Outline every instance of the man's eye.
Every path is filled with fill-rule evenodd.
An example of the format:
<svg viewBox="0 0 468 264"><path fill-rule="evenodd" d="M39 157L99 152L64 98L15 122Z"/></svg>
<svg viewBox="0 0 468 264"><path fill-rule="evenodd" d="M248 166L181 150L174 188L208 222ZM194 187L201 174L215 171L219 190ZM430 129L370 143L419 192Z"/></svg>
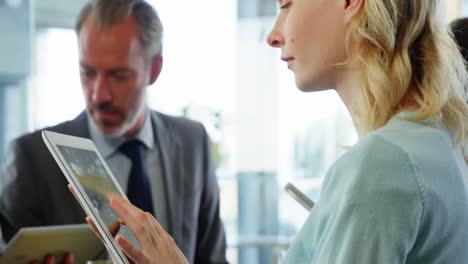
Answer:
<svg viewBox="0 0 468 264"><path fill-rule="evenodd" d="M86 70L81 72L83 73L82 74L85 78L90 79L94 77L96 73L94 71L90 71Z"/></svg>
<svg viewBox="0 0 468 264"><path fill-rule="evenodd" d="M117 81L122 82L123 82L129 79L130 77L130 75L128 74L115 74L114 77Z"/></svg>

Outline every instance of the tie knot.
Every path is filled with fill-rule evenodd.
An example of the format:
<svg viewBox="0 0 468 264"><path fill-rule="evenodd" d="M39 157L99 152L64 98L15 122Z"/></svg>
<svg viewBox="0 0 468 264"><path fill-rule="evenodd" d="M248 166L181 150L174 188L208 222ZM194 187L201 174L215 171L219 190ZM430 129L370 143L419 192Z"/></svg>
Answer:
<svg viewBox="0 0 468 264"><path fill-rule="evenodd" d="M133 139L128 141L124 143L119 147L119 151L125 155L131 160L133 161L138 160L142 160L144 148L144 144L138 140L137 139Z"/></svg>

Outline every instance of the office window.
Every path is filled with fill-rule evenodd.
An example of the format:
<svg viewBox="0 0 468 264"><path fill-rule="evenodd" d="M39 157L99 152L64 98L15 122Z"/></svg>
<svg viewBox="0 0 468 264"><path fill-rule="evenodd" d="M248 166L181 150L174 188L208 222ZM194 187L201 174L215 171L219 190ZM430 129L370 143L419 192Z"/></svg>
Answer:
<svg viewBox="0 0 468 264"><path fill-rule="evenodd" d="M292 182L302 191L315 201L319 200L322 181L331 165L343 154L356 143L358 138L350 116L341 100L335 91L330 91L307 93L299 91L295 85L293 74L286 69L285 65L281 64L278 69L280 86L280 101L281 155L280 160L282 164L279 175L279 184L281 188L288 182ZM281 225L281 232L286 235L292 236L298 231L308 216L308 212L282 190L279 199L279 213Z"/></svg>
<svg viewBox="0 0 468 264"><path fill-rule="evenodd" d="M49 28L40 30L36 33L35 65L29 87L29 129L33 130L47 126L53 125L76 117L85 107L79 76L79 64L76 35L72 29Z"/></svg>
<svg viewBox="0 0 468 264"><path fill-rule="evenodd" d="M463 17L464 17L468 16L468 0L460 0L461 4L461 14L459 14ZM449 1L452 2L448 4L454 4L453 1Z"/></svg>

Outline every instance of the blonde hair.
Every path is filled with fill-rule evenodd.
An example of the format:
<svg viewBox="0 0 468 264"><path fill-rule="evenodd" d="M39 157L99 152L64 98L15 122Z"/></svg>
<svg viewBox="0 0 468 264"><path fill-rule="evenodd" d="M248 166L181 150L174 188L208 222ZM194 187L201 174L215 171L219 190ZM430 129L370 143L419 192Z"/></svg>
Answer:
<svg viewBox="0 0 468 264"><path fill-rule="evenodd" d="M366 133L383 126L393 116L404 107L405 99L413 98L419 107L418 112L411 120L421 120L434 116L441 119L453 134L456 144L463 147L468 137L468 110L464 97L464 88L468 83L468 78L463 59L457 46L450 34L449 29L436 17L438 0L370 0L365 2L360 14L353 22L347 36L347 42L350 49L351 39L359 39L359 46L358 59L363 67L363 89L359 90L355 100L354 111L360 125L363 129L362 133Z"/></svg>

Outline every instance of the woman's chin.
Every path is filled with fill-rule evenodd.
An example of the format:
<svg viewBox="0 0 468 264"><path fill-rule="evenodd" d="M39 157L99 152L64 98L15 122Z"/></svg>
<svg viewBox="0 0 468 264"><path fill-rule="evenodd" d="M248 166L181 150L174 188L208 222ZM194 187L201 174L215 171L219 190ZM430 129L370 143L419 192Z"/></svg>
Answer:
<svg viewBox="0 0 468 264"><path fill-rule="evenodd" d="M302 92L311 92L322 91L330 89L329 85L325 85L324 83L316 81L312 81L308 80L309 81L301 80L296 78L296 85L298 89Z"/></svg>

